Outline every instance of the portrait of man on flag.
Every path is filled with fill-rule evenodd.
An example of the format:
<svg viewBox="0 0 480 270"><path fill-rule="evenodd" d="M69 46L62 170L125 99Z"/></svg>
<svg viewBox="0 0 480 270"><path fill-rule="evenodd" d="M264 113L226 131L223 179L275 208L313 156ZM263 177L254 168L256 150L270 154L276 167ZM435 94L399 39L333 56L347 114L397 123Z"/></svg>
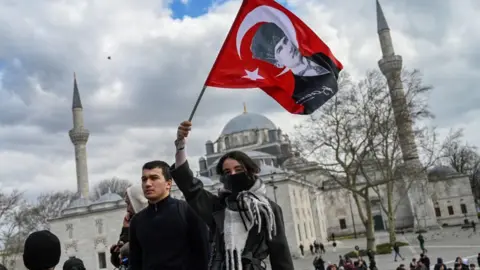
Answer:
<svg viewBox="0 0 480 270"><path fill-rule="evenodd" d="M253 38L251 46L251 51L254 58L265 61L279 68L289 69L293 73L296 83L292 97L297 104L304 105L304 114L310 114L323 104L336 93L337 89L322 84L322 79L317 77L328 74L330 74L331 65L324 61L320 61L318 64L301 54L299 48L290 40L296 37L290 37L278 26L274 23L264 23L257 30ZM323 55L319 58L325 58ZM318 65L323 64L324 66Z"/></svg>
<svg viewBox="0 0 480 270"><path fill-rule="evenodd" d="M259 88L274 99L290 113L307 115L313 113L336 94L338 90L338 85L337 81L339 73L343 68L342 64L337 60L328 47L308 26L292 13L275 1L267 0L253 0L251 1L243 1L242 5L223 46L208 77L205 85L222 88Z"/></svg>

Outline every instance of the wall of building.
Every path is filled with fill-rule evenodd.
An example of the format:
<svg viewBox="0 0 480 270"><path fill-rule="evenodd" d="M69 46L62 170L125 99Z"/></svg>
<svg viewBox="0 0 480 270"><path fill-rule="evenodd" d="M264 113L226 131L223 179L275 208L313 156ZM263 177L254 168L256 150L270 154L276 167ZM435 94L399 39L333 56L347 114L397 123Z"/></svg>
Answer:
<svg viewBox="0 0 480 270"><path fill-rule="evenodd" d="M468 177L461 175L453 176L443 181L439 181L431 182L429 189L433 192L432 197L436 211L437 220L442 225L458 225L463 224L465 219L473 220L477 221L478 218L473 195L472 195L470 183Z"/></svg>
<svg viewBox="0 0 480 270"><path fill-rule="evenodd" d="M108 211L101 211L73 217L53 220L50 224L52 233L58 236L62 245L62 254L59 266L57 268L61 269L64 263L69 257L74 256L83 260L86 268L90 270L111 269L110 256L109 250L110 246L118 242L119 237L125 212L125 207L121 207L116 209L112 209ZM106 261L106 268L101 267L100 257L104 257Z"/></svg>

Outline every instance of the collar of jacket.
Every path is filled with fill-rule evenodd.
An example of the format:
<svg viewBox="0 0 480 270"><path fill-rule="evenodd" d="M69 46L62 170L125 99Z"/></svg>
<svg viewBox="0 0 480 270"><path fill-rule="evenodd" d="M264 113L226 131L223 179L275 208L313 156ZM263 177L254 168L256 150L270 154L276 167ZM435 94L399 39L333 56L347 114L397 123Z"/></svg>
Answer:
<svg viewBox="0 0 480 270"><path fill-rule="evenodd" d="M169 194L167 197L155 203L153 203L149 202L148 207L148 209L155 211L156 211L162 207L163 206L167 204L172 200Z"/></svg>

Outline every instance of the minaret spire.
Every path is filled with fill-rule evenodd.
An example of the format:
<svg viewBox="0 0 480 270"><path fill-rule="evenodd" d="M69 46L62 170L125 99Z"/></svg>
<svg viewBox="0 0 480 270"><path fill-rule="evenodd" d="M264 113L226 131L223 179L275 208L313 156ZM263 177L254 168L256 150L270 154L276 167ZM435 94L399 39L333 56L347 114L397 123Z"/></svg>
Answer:
<svg viewBox="0 0 480 270"><path fill-rule="evenodd" d="M76 73L74 71L74 89L73 96L72 109L78 108L83 109L82 105L78 88L76 77Z"/></svg>
<svg viewBox="0 0 480 270"><path fill-rule="evenodd" d="M379 38L382 51L382 58L377 62L381 71L385 76L387 80L399 141L403 159L403 180L407 183L411 183L407 193L410 202L414 223L415 229L424 229L432 227L438 227L436 216L433 203L428 191L428 178L420 160L413 130L413 121L408 107L402 80L401 79L403 60L401 56L395 54L391 34L382 9L378 0L376 0L377 14L377 25Z"/></svg>
<svg viewBox="0 0 480 270"><path fill-rule="evenodd" d="M391 36L390 29L388 25L382 8L379 1L380 0L376 0L376 5L377 27L377 32L379 36L381 48L383 56L391 56L395 55L392 38Z"/></svg>
<svg viewBox="0 0 480 270"><path fill-rule="evenodd" d="M76 78L76 74L74 72L74 80L73 99L72 103L73 123L74 128L70 130L69 134L71 141L74 145L75 153L76 168L77 182L77 192L84 198L88 198L89 192L89 187L88 172L87 159L86 146L90 134L88 130L84 128L83 108L81 102L79 91Z"/></svg>
<svg viewBox="0 0 480 270"><path fill-rule="evenodd" d="M247 113L247 109L245 101L243 104L244 111L243 112L244 114Z"/></svg>
<svg viewBox="0 0 480 270"><path fill-rule="evenodd" d="M377 23L377 29L379 33L384 30L389 30L389 26L388 25L381 6L379 0L376 0L376 5Z"/></svg>

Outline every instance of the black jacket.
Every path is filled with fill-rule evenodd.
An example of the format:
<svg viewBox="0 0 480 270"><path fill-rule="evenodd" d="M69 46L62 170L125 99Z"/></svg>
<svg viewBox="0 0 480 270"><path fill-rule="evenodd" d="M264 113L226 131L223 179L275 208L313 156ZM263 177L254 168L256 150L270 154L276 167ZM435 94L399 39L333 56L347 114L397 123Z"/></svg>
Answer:
<svg viewBox="0 0 480 270"><path fill-rule="evenodd" d="M205 190L202 182L194 177L192 172L189 167L188 162L186 162L178 168L172 167L171 173L176 184L183 194L188 203L207 224L214 233L214 247L210 261L209 270L225 270L225 246L223 238L223 231L225 215L225 206L219 197ZM272 240L268 239L267 230L262 230L260 234L255 227L250 230L245 247L242 253L242 262L244 270L259 270L263 269L263 261L269 256L272 270L293 270L294 268L290 252L285 234L283 215L280 207L275 203L269 200L273 211L275 215L275 220L277 228L277 233Z"/></svg>
<svg viewBox="0 0 480 270"><path fill-rule="evenodd" d="M206 225L189 206L183 201L178 200L169 196L156 204L149 204L148 207L134 215L130 222L129 257L129 262L131 270L206 270L208 265L208 234Z"/></svg>

